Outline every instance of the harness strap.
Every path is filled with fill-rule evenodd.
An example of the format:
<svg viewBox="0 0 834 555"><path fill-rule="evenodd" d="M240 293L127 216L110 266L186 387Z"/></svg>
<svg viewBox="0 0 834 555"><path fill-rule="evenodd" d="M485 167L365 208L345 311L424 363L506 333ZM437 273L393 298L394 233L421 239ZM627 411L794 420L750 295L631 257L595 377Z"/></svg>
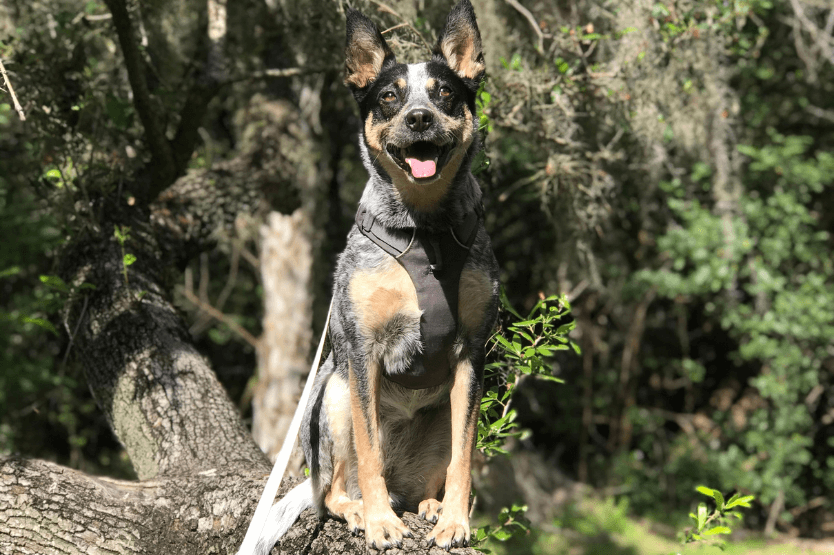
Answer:
<svg viewBox="0 0 834 555"><path fill-rule="evenodd" d="M409 229L389 228L383 225L368 211L364 207L360 206L355 218L356 223L360 232L380 247L385 252L396 258L402 255L408 248L414 235L414 229Z"/></svg>
<svg viewBox="0 0 834 555"><path fill-rule="evenodd" d="M384 225L380 222L364 207L360 205L355 217L355 221L360 232L391 256L398 258L407 251L412 242L416 232L413 228L391 228ZM449 229L454 240L463 247L468 250L474 242L477 232L478 223L481 218L482 208L479 206L467 213L461 223ZM437 250L437 259L440 260L439 248ZM442 267L442 262L435 263Z"/></svg>
<svg viewBox="0 0 834 555"><path fill-rule="evenodd" d="M423 229L404 229L388 228L379 222L361 205L356 215L356 222L360 232L396 260L409 275L415 290L421 315L419 323L422 348L412 359L409 368L403 371L385 371L384 377L408 389L425 389L439 385L446 381L451 372L449 357L457 332L460 277L471 247L477 235L480 216L475 210L468 213L459 224L438 233L431 233Z"/></svg>

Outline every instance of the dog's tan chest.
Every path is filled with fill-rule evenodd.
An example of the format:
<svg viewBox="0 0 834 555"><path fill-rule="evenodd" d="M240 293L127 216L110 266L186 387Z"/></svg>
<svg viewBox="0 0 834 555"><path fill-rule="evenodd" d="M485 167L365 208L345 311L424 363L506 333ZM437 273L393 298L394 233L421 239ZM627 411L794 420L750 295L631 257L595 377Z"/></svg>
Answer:
<svg viewBox="0 0 834 555"><path fill-rule="evenodd" d="M357 322L362 333L367 337L372 337L383 330L388 323L397 316L416 319L419 323L420 313L416 291L407 271L392 258L373 270L358 270L350 280L349 294L358 316Z"/></svg>

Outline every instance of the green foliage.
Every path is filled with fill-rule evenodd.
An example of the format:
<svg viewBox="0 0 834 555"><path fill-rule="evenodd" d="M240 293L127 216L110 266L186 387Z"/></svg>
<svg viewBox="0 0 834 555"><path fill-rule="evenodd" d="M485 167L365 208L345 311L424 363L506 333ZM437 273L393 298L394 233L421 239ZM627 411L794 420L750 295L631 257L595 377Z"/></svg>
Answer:
<svg viewBox="0 0 834 555"><path fill-rule="evenodd" d="M578 353L580 348L566 336L575 326L574 322L560 323L570 315L570 306L565 296L552 296L539 300L524 319L513 309L502 288L500 297L503 309L521 320L509 325L504 333L498 332L491 339L491 349L497 349L496 360L485 365L486 382L496 384L487 388L481 402L477 447L487 455L506 454L503 445L509 437L521 437L523 433L515 422L516 412L510 408L510 401L519 377L526 375L562 383L560 379L552 375L552 360L555 353L572 348Z"/></svg>
<svg viewBox="0 0 834 555"><path fill-rule="evenodd" d="M740 215L728 219L693 198L686 198L682 182L667 184L668 206L680 224L657 239L658 248L667 262L662 269L640 271L634 278L656 288L660 295L671 298L701 299L707 310L739 344L736 361L760 363L767 370L750 380L763 402L751 411L743 428L730 425L729 415L714 415L725 430L726 452L710 451L722 478L722 487L738 486L754 492L766 503L772 502L781 490L792 503L803 503L806 499L798 480L811 461L813 421L803 402L812 390L820 385L834 332L834 267L831 257L819 255L828 250L829 237L808 205L812 195L834 186L834 157L824 152L809 157L810 137L786 137L770 130L771 142L760 147L745 146L739 149L751 158L748 186L738 199ZM740 295L752 301L744 304L732 300ZM821 470L820 478L831 471Z"/></svg>
<svg viewBox="0 0 834 555"><path fill-rule="evenodd" d="M493 129L493 124L489 117L491 99L491 95L486 91L487 79L484 79L481 84L477 92L476 99L476 112L479 119L479 123L478 128L482 144L485 144L488 135ZM471 171L476 175L488 169L489 168L490 160L486 153L486 149L482 149L475 156L471 164Z"/></svg>
<svg viewBox="0 0 834 555"><path fill-rule="evenodd" d="M575 326L574 322L562 323L570 314L571 308L565 296L542 297L524 318L511 306L502 286L500 294L502 309L520 320L510 324L504 332L498 331L491 339L491 347L496 350L496 361L488 363L485 368L486 382L493 384L487 388L481 401L476 447L489 457L498 454L508 454L503 445L510 437L521 438L527 433L520 429L516 420L516 411L510 407L512 395L520 377L529 376L562 383L562 380L552 375L552 360L555 353L572 347L578 354L579 348L566 336ZM498 526L487 525L474 531L474 543L481 546L479 550L490 553L483 545L489 539L503 541L529 532L529 521L524 517L527 507L515 505L502 509L498 517Z"/></svg>
<svg viewBox="0 0 834 555"><path fill-rule="evenodd" d="M706 503L699 503L696 512L688 514L694 523L693 527L684 533L682 543L686 544L700 542L715 546L723 550L725 545L726 541L716 536L732 534L731 519L742 520L742 515L738 512L738 508L750 508L750 502L754 500L755 496L741 496L736 493L726 502L720 491L703 486L698 486L697 491L702 494L712 498L715 504L713 512L709 514Z"/></svg>
<svg viewBox="0 0 834 555"><path fill-rule="evenodd" d="M528 508L526 505L522 506L514 504L510 507L506 507L501 510L497 519L498 525L488 525L480 527L474 532L472 543L473 547L477 550L484 553L491 553L492 551L485 547L486 542L492 540L502 542L527 534L530 530L530 522L525 515Z"/></svg>
<svg viewBox="0 0 834 555"><path fill-rule="evenodd" d="M136 302L140 301L148 291L143 291L133 292L130 285L128 273L128 267L136 262L137 258L134 254L126 252L125 247L126 243L130 240L130 228L127 226L120 226L116 225L114 228L114 235L121 249L122 263L122 273L126 287L131 292Z"/></svg>

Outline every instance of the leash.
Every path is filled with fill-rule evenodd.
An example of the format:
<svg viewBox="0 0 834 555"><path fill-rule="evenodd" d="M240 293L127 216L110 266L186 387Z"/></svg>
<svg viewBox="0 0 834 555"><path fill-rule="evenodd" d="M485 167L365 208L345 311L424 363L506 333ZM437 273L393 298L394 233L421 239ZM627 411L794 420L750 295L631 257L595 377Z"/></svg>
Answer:
<svg viewBox="0 0 834 555"><path fill-rule="evenodd" d="M299 432L303 414L308 402L318 369L329 327L333 304L332 299L331 301L321 339L304 388L283 443L270 475L237 555L247 555L253 553L264 527L274 500L286 470L292 450Z"/></svg>

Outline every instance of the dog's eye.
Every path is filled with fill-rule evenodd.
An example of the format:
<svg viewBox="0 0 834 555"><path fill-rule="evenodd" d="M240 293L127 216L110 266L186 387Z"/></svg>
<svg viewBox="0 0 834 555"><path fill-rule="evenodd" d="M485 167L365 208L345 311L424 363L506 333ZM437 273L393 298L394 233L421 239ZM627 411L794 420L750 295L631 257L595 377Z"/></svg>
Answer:
<svg viewBox="0 0 834 555"><path fill-rule="evenodd" d="M396 100L397 99L396 95L392 92L387 92L382 95L382 100L386 102L392 102Z"/></svg>
<svg viewBox="0 0 834 555"><path fill-rule="evenodd" d="M445 86L441 86L439 90L439 95L442 97L449 97L452 93L451 89Z"/></svg>

